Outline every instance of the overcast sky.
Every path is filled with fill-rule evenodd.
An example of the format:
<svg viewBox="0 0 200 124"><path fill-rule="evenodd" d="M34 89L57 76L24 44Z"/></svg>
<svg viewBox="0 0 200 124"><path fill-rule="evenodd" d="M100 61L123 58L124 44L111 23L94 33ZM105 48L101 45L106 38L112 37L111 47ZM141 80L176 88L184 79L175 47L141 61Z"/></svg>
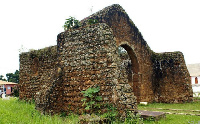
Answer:
<svg viewBox="0 0 200 124"><path fill-rule="evenodd" d="M19 49L26 51L30 49L38 49L54 45L56 45L57 34L65 30L61 27L63 26L66 18L73 16L80 20L104 8L105 7L116 3L121 5L138 28L152 50L156 52L166 52L179 51L183 52L187 64L200 63L200 56L199 52L200 42L200 0L98 0L100 1L92 0L69 0L45 0L0 0L0 65L0 75L12 72L13 74L17 68L19 70Z"/></svg>

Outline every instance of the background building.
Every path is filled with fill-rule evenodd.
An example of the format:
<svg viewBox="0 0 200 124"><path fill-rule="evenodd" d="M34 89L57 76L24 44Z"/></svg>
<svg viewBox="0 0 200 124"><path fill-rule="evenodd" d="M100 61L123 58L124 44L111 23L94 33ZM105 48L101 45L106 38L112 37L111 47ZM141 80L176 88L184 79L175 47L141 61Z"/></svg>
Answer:
<svg viewBox="0 0 200 124"><path fill-rule="evenodd" d="M9 82L4 81L0 80L0 95L4 93L7 95L11 95L13 91L13 88L16 84L17 86L17 83Z"/></svg>
<svg viewBox="0 0 200 124"><path fill-rule="evenodd" d="M194 95L192 96L196 97L194 96L199 96L200 98L200 63L196 64L191 64L187 65L187 67L191 77L191 82Z"/></svg>

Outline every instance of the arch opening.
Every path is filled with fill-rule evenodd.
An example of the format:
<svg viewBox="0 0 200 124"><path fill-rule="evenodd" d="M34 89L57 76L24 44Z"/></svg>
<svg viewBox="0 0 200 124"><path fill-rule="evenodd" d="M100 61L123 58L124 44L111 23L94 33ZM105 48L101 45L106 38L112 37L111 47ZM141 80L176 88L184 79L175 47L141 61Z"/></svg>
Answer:
<svg viewBox="0 0 200 124"><path fill-rule="evenodd" d="M125 44L118 46L118 53L120 57L121 67L120 67L122 71L122 73L125 73L126 77L128 80L129 85L132 87L134 94L137 98L138 103L140 100L140 85L139 87L141 80L141 76L139 72L139 64L136 56L133 50L129 45Z"/></svg>

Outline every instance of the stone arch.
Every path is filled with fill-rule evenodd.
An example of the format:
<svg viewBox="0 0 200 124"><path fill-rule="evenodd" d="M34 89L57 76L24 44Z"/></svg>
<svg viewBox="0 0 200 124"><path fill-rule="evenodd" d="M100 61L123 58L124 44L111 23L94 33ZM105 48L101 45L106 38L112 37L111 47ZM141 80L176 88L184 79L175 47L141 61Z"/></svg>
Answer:
<svg viewBox="0 0 200 124"><path fill-rule="evenodd" d="M122 42L122 43L118 45L118 47L122 47L126 50L129 57L131 61L131 62L130 66L131 65L130 69L131 67L131 72L129 73L127 79L128 77L128 82L131 87L132 87L134 94L137 98L137 101L140 101L140 87L139 85L141 81L140 69L138 68L140 67L139 64L137 57L134 51L134 48L129 45L128 42Z"/></svg>

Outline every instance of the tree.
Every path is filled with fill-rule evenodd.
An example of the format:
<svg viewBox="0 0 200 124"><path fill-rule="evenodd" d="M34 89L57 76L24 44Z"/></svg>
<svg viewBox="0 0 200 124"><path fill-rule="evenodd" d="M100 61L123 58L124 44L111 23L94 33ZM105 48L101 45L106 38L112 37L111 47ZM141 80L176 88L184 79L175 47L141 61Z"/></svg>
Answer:
<svg viewBox="0 0 200 124"><path fill-rule="evenodd" d="M8 82L12 82L19 83L19 71L17 69L14 74L12 73L8 73L6 74L7 80Z"/></svg>
<svg viewBox="0 0 200 124"><path fill-rule="evenodd" d="M5 81L6 81L6 80L3 75L0 75L0 80Z"/></svg>

